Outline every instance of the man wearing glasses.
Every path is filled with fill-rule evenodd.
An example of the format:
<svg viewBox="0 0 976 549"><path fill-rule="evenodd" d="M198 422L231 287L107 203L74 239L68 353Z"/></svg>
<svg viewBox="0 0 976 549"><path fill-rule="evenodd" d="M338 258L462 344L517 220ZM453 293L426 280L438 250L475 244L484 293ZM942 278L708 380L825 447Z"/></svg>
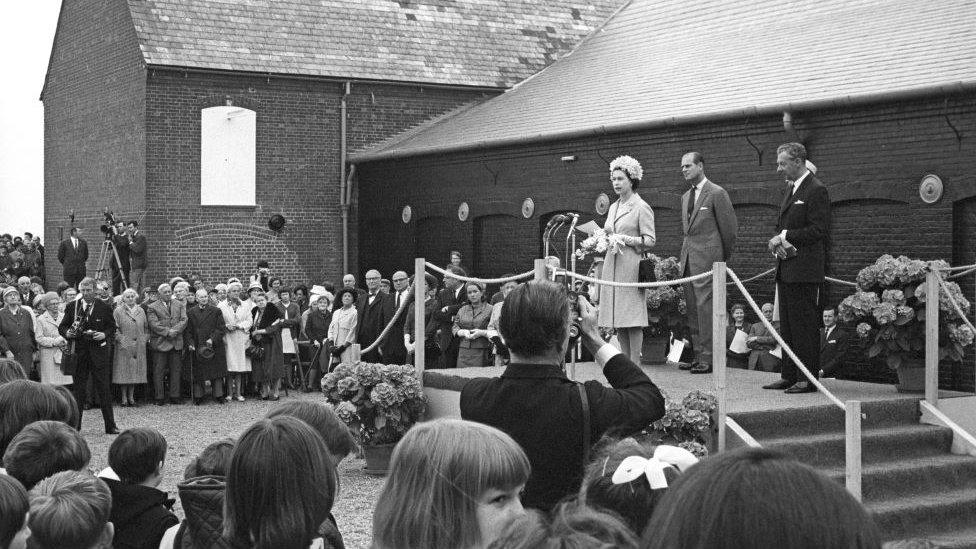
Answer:
<svg viewBox="0 0 976 549"><path fill-rule="evenodd" d="M380 291L381 274L376 270L369 270L365 277L367 292L360 296L357 303L358 321L357 336L356 341L364 350L376 341L393 316L394 300L392 296ZM362 354L361 361L368 362L391 364L396 363L386 356L385 345L389 344L384 342L369 352ZM391 334L395 333L391 330Z"/></svg>

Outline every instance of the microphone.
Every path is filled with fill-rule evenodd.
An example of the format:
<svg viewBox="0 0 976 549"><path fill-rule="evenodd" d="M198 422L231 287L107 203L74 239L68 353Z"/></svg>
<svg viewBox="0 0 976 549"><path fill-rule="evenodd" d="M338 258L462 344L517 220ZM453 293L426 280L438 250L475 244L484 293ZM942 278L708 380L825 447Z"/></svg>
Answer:
<svg viewBox="0 0 976 549"><path fill-rule="evenodd" d="M552 217L548 223L548 226L551 226L557 223L561 223L566 221L567 219L566 215L561 214L557 214Z"/></svg>

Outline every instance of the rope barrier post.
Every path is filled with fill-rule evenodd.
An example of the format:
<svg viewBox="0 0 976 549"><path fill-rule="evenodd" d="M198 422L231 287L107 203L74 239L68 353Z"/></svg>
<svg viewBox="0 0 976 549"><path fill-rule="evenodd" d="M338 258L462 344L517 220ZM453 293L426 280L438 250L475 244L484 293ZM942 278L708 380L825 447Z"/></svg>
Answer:
<svg viewBox="0 0 976 549"><path fill-rule="evenodd" d="M925 347L925 400L934 407L938 407L938 376L939 348L938 344L939 330L939 312L940 292L939 279L940 273L931 269L926 276L925 286L926 298L925 321L926 338Z"/></svg>
<svg viewBox="0 0 976 549"><path fill-rule="evenodd" d="M361 359L361 345L357 343L353 343L350 347L350 354L349 358L351 363L358 363Z"/></svg>
<svg viewBox="0 0 976 549"><path fill-rule="evenodd" d="M418 379L423 387L423 374L425 366L425 335L426 331L425 320L425 299L426 295L425 282L425 258L415 258L414 289L414 340L415 344L414 351L414 364Z"/></svg>
<svg viewBox="0 0 976 549"><path fill-rule="evenodd" d="M726 338L726 301L727 297L726 290L726 263L716 261L713 265L712 280L712 301L713 305L712 322L712 362L714 381L716 386L718 402L716 424L718 428L718 452L724 452L726 448L726 415L727 411L726 362L725 342ZM695 306L689 302L688 307Z"/></svg>
<svg viewBox="0 0 976 549"><path fill-rule="evenodd" d="M976 391L976 379L974 379L974 391ZM974 283L974 293L976 293L976 283ZM976 303L976 296L974 296L974 299L973 303ZM976 367L974 367L974 375L976 375ZM974 363L976 363L976 357L974 357ZM974 274L974 278L976 278L976 274Z"/></svg>
<svg viewBox="0 0 976 549"><path fill-rule="evenodd" d="M540 281L547 279L545 259L534 259L534 281Z"/></svg>
<svg viewBox="0 0 976 549"><path fill-rule="evenodd" d="M860 502L862 498L861 467L861 402L856 400L847 400L845 404L845 442L846 464L845 481L847 490Z"/></svg>

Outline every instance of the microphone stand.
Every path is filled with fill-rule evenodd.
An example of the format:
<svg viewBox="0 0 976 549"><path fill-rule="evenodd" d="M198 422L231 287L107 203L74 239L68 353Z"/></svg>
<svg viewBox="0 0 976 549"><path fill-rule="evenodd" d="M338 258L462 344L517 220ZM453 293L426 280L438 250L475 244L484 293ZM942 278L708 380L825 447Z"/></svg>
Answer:
<svg viewBox="0 0 976 549"><path fill-rule="evenodd" d="M557 214L556 216L553 216L547 224L546 228L543 235L544 249L544 258L548 256L549 252L550 240L557 221L560 221L562 216Z"/></svg>
<svg viewBox="0 0 976 549"><path fill-rule="evenodd" d="M569 215L572 219L566 239L566 266L572 273L576 274L576 257L575 253L576 241L575 229L579 219L579 215L574 213ZM580 339L577 339L570 350L570 363L568 366L567 377L571 380L575 380L576 374L576 365L579 352ZM570 291L575 291L575 278L567 275L566 282ZM580 298L577 293L577 300Z"/></svg>

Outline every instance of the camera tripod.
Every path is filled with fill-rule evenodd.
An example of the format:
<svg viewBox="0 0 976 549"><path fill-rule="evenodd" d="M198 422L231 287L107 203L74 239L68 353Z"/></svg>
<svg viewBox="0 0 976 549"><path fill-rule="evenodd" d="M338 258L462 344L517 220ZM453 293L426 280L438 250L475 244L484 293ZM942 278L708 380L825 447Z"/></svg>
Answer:
<svg viewBox="0 0 976 549"><path fill-rule="evenodd" d="M121 278L123 289L128 289L128 284L125 278L125 274L122 268L121 261L112 239L112 235L110 233L102 242L95 274L95 278L105 280L111 285L112 281L111 278L106 278L105 275L106 268L109 267L109 262L114 258L115 264Z"/></svg>

